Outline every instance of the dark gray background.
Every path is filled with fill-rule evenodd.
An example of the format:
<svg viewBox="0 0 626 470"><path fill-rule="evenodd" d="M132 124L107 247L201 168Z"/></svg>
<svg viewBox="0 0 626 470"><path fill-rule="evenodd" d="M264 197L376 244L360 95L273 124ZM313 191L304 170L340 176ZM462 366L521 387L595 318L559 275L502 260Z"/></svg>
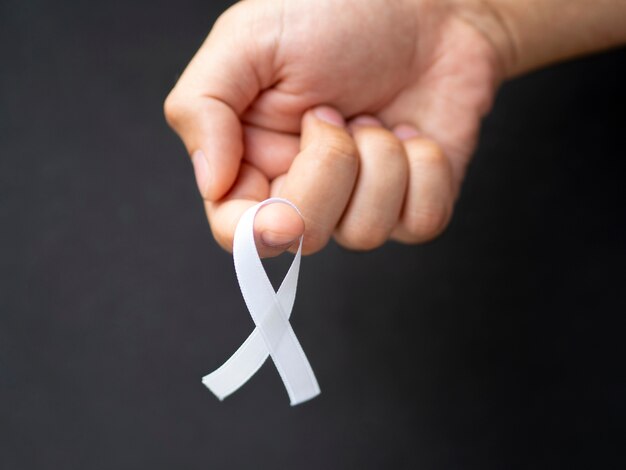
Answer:
<svg viewBox="0 0 626 470"><path fill-rule="evenodd" d="M162 117L162 101L226 2L192 1L68 2L4 0L0 1L0 443L0 469L403 468L433 469L574 468L616 468L624 465L626 376L622 320L625 310L626 218L624 214L626 49L555 67L506 84L489 116L452 225L438 241L419 247L391 245L369 254L351 254L334 246L304 260L293 325L321 382L322 396L293 409L271 362L242 389L222 404L200 384L201 377L222 363L253 329L240 296L229 257L212 240L187 157ZM274 276L285 265L273 264Z"/></svg>

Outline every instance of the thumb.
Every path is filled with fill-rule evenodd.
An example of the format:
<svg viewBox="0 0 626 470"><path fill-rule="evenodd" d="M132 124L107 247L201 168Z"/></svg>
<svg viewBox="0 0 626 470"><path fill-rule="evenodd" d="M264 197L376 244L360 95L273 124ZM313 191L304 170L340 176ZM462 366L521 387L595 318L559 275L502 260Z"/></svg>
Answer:
<svg viewBox="0 0 626 470"><path fill-rule="evenodd" d="M226 12L219 18L207 39L196 54L165 101L164 109L167 122L178 133L191 156L199 189L204 199L214 201L224 196L232 186L238 174L243 152L243 141L240 116L257 95L261 87L260 76L257 72L259 61L264 61L263 55L257 50L251 55L253 37L235 33L242 30L241 23L246 17L239 12L246 5L240 4Z"/></svg>

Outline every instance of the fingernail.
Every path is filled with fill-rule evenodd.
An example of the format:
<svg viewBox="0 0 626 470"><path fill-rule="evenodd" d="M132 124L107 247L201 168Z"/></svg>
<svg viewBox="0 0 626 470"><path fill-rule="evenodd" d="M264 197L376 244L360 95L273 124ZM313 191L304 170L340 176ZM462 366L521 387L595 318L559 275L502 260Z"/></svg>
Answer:
<svg viewBox="0 0 626 470"><path fill-rule="evenodd" d="M421 134L415 127L407 124L402 124L394 127L393 133L402 141L410 139L416 137L420 136Z"/></svg>
<svg viewBox="0 0 626 470"><path fill-rule="evenodd" d="M196 179L197 184L199 191L203 198L205 197L209 189L211 176L209 167L209 163L207 158L202 150L196 150L192 155L192 162Z"/></svg>
<svg viewBox="0 0 626 470"><path fill-rule="evenodd" d="M261 240L264 245L271 247L279 247L288 246L296 242L292 235L287 234L273 231L269 230L264 230L260 235Z"/></svg>
<svg viewBox="0 0 626 470"><path fill-rule="evenodd" d="M345 121L342 115L338 111L331 107L327 106L320 106L314 109L314 114L321 120L336 126L340 127L344 127Z"/></svg>
<svg viewBox="0 0 626 470"><path fill-rule="evenodd" d="M383 124L380 120L372 116L366 115L361 115L350 121L350 124L356 126L369 126L379 127Z"/></svg>

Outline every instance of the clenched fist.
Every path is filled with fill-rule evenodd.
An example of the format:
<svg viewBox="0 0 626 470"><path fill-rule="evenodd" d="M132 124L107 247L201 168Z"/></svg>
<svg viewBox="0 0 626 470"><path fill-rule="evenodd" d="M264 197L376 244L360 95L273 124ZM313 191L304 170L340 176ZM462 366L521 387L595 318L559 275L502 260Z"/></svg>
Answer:
<svg viewBox="0 0 626 470"><path fill-rule="evenodd" d="M362 250L377 248L389 238L408 243L424 242L438 235L447 225L475 142L482 116L489 110L503 69L496 47L455 2L415 0L248 0L232 7L223 14L165 102L167 122L179 133L192 159L196 177L215 239L226 249L231 249L234 230L240 216L252 204L272 196L286 197L300 207L304 220L285 204L269 205L259 213L255 227L262 256L279 255L304 232L304 253L312 253L324 247L331 237L347 248Z"/></svg>

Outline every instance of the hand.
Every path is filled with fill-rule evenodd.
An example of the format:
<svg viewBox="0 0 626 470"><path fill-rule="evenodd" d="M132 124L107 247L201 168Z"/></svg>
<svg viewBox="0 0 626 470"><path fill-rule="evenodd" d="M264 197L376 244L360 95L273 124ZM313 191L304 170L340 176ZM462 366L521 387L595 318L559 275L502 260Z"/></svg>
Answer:
<svg viewBox="0 0 626 470"><path fill-rule="evenodd" d="M223 14L165 102L166 118L183 140L190 154L215 239L226 249L231 249L235 225L245 209L273 194L288 198L302 210L304 223L290 207L277 203L261 210L255 225L263 257L280 253L305 231L305 254L320 250L334 234L340 244L353 249L372 249L390 237L408 243L427 241L442 232L449 219L467 164L474 147L481 118L488 111L501 76L497 50L487 38L450 2L419 0L332 0L306 1L251 0L237 4ZM351 121L345 127L343 116Z"/></svg>

